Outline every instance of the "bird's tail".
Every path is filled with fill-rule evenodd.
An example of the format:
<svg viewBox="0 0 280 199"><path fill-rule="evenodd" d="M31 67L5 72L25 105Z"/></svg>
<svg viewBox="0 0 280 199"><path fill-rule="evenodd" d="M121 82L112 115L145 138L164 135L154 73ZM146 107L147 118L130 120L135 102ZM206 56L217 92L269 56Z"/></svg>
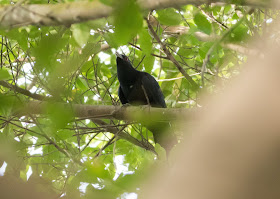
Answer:
<svg viewBox="0 0 280 199"><path fill-rule="evenodd" d="M156 122L152 124L149 124L147 127L148 131L149 130L153 133L154 141L159 144L166 150L167 156L172 148L178 143L177 138L173 131L172 130L170 122Z"/></svg>

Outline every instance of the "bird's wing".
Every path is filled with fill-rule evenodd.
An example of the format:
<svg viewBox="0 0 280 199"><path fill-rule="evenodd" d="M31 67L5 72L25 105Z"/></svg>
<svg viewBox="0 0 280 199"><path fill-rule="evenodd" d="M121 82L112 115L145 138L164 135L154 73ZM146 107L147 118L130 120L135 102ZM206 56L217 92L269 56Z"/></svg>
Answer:
<svg viewBox="0 0 280 199"><path fill-rule="evenodd" d="M147 96L151 102L151 105L158 107L161 107L166 108L166 104L164 98L164 96L161 90L157 81L149 74L145 72L144 71L141 81L146 93L147 93Z"/></svg>
<svg viewBox="0 0 280 199"><path fill-rule="evenodd" d="M118 92L118 95L120 100L122 104L127 104L128 102L128 101L124 95L123 91L122 90L120 85Z"/></svg>

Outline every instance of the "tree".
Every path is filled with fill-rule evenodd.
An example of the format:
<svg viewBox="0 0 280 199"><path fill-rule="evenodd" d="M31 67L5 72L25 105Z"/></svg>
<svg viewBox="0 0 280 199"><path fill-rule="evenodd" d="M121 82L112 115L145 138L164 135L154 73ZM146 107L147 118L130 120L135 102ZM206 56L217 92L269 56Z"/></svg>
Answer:
<svg viewBox="0 0 280 199"><path fill-rule="evenodd" d="M0 9L1 17L1 41L0 100L1 142L0 165L6 176L11 175L29 182L39 182L42 190L48 184L51 193L57 196L71 198L126 198L129 193L138 193L141 182L151 171L155 170L157 164L165 164L163 150L159 145L154 146L151 133L138 123L144 118L140 113L145 113L144 119L162 119L162 110L153 108L148 110L131 107L125 109L118 107L120 103L117 95L118 83L116 75L115 51L123 52L129 56L135 67L150 73L157 78L165 96L170 115L164 119L171 119L173 115L178 117L202 106L199 95L202 90L213 94L221 92L215 82L226 85L229 79L238 75L241 64L246 62L246 54L263 55L256 49L247 48L249 39L261 37L267 31L266 27L278 17L278 11L268 9L267 5L252 1L245 5L231 4L221 1L209 4L205 1L173 1L161 0L159 4L148 1L121 0L114 4L110 1L76 2L32 1L2 2L5 6ZM278 31L269 33L277 38ZM177 132L179 138L184 136Z"/></svg>

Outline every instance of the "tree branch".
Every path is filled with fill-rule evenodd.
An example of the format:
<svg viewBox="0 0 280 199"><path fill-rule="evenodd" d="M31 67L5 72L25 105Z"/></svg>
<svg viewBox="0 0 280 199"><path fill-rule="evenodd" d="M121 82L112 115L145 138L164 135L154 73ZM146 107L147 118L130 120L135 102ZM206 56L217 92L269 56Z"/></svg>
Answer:
<svg viewBox="0 0 280 199"><path fill-rule="evenodd" d="M95 119L101 114L98 114L107 108L108 111L104 114L107 115L110 117L110 113L109 116L107 112L112 113L115 111L114 106L106 106L101 107L97 108L97 106L78 105L74 105L58 103L56 104L59 105L68 106L69 109L73 110L73 109L82 114L83 110L79 110L79 107L83 107L83 109L87 107L90 107L91 111L88 113L91 115L73 115L76 117L81 117L85 118L90 117L93 122L98 124L105 128L109 132L113 134L117 134L118 132L118 137L119 137L128 141L135 145L155 153L155 150L153 146L148 142L142 142L130 135L123 132L119 132L119 130L117 127L113 127L109 125L105 122L99 119ZM44 108L47 104L47 102L39 102L42 101L45 101L53 98L41 95L32 93L29 91L19 87L15 85L10 84L5 81L0 81L0 85L4 86L4 87L12 89L12 90L40 101L36 101L29 102L26 106L20 110L16 110L15 113L22 116L25 115L30 116L30 114L44 114ZM122 115L126 115L123 113L119 114ZM97 113L94 111L98 109Z"/></svg>
<svg viewBox="0 0 280 199"><path fill-rule="evenodd" d="M98 1L86 2L88 1L81 1L77 2L54 4L44 4L22 5L20 3L15 5L4 6L0 8L0 27L5 28L18 27L30 25L42 25L49 26L60 25L64 25L68 26L75 23L79 23L85 21L92 20L109 16L112 11L112 7L107 6L103 4ZM206 4L210 2L209 0L142 0L138 0L140 6L141 5L142 9L145 10L162 9L170 7L178 7L189 4L198 5ZM249 0L245 1L242 1L242 5L258 7L270 7L269 3L264 1L254 0ZM233 3L236 1L226 0L212 0L211 3L219 2L222 3Z"/></svg>
<svg viewBox="0 0 280 199"><path fill-rule="evenodd" d="M151 33L156 40L160 45L162 49L166 55L169 59L171 61L172 61L177 68L183 75L186 78L193 88L197 89L198 87L198 86L194 80L193 80L191 76L187 74L187 73L178 62L173 56L167 48L165 44L161 41L157 34L154 30L148 19L146 19L148 26L149 29Z"/></svg>
<svg viewBox="0 0 280 199"><path fill-rule="evenodd" d="M221 38L214 43L208 51L203 61L202 69L201 74L201 79L203 88L204 86L204 74L206 70L206 66L208 62L210 59L210 57L212 53L216 48L217 46L221 44L226 37L236 28L243 22L247 14L245 15L235 24L223 34ZM251 8L248 12L248 13L251 12Z"/></svg>
<svg viewBox="0 0 280 199"><path fill-rule="evenodd" d="M151 151L156 154L155 150L153 146L153 145L148 142L146 142L140 141L129 134L122 132L121 130L121 133L117 127L114 127L108 124L102 120L98 119L92 119L92 123L93 122L97 124L102 126L103 127L109 132L115 135L117 134L118 136L119 137L126 140L135 145L145 149Z"/></svg>
<svg viewBox="0 0 280 199"><path fill-rule="evenodd" d="M194 112L198 111L193 109L179 108L156 108L152 107L146 108L133 106L125 107L121 106L99 105L84 105L80 104L56 103L37 101L31 101L21 106L23 107L14 111L14 115L21 116L27 116L30 114L36 114L41 115L48 114L46 107L50 104L54 105L61 106L72 111L74 117L78 117L84 119L88 119L97 118L122 120L133 121L147 121L151 122L160 121L165 121L176 120L181 119L183 114L186 121L189 118L193 118Z"/></svg>
<svg viewBox="0 0 280 199"><path fill-rule="evenodd" d="M49 97L41 95L35 93L31 93L31 92L27 90L22 88L15 85L10 84L5 81L1 80L0 83L0 85L7 88L12 89L12 90L27 96L37 100L42 100L40 101L49 100L53 98L51 97Z"/></svg>
<svg viewBox="0 0 280 199"><path fill-rule="evenodd" d="M136 121L140 123L150 123L158 121L165 121L180 120L184 117L184 121L189 120L195 120L194 112L198 113L193 109L177 108L179 109L158 108L148 107L150 108L134 107L126 107L103 105L96 106L92 105L70 104L64 103L55 103L58 106L62 106L72 111L74 117L79 117L83 119L89 118L94 122L106 128L107 131L121 138L126 140L135 145L150 151L156 154L154 147L148 142L139 141L139 140L123 132L120 132L118 128L111 126L98 118L108 119L112 119L132 121ZM23 108L18 109L14 111L14 115L19 116L29 116L34 114L41 115L48 114L46 107L50 104L55 104L49 102L35 101L31 101L23 106Z"/></svg>
<svg viewBox="0 0 280 199"><path fill-rule="evenodd" d="M208 35L202 32L196 31L198 32L189 33L190 28L182 25L178 25L170 26L161 25L161 26L163 30L163 34L167 35L168 36L173 35L177 35L192 34L199 40L205 42L214 42L221 39L221 36L215 35ZM229 43L221 43L221 47L222 45L223 47L237 52L242 54L249 55L261 55L260 51L256 49L251 49L237 44ZM158 27L156 26L160 25L156 18L152 15L150 15L148 20L153 27ZM167 57L159 57L161 58L168 59ZM159 56L157 55L151 54L154 56Z"/></svg>

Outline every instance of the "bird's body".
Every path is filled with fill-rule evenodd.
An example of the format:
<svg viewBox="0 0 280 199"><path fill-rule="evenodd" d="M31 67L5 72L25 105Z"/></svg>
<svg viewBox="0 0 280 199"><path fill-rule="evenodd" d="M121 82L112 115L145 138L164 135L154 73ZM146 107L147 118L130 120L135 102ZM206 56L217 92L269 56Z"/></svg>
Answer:
<svg viewBox="0 0 280 199"><path fill-rule="evenodd" d="M118 78L120 85L118 93L120 100L122 104L141 105L149 105L153 107L166 108L166 104L164 98L164 96L161 90L159 85L153 76L145 72L139 71L134 68L128 58L124 55L120 55L116 52L117 58L117 70ZM171 124L164 122L157 122L156 124L150 125L146 127L153 133L155 143L158 143L168 151L172 148L177 141L175 135L172 133L170 131L168 136L165 132Z"/></svg>

